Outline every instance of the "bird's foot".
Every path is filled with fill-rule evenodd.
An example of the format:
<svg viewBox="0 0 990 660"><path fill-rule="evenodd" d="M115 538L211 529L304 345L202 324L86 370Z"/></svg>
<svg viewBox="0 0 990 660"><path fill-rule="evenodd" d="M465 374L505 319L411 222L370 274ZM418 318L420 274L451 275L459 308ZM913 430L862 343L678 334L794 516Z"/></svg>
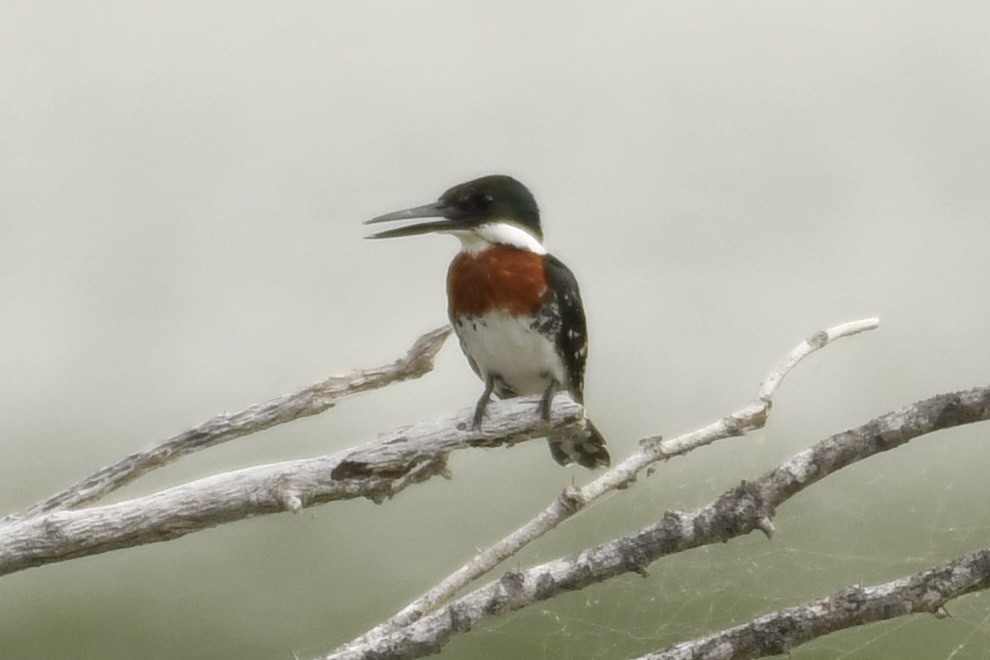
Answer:
<svg viewBox="0 0 990 660"><path fill-rule="evenodd" d="M550 426L551 418L551 412L552 402L557 389L556 381L551 383L544 392L537 409L538 413L546 424Z"/></svg>
<svg viewBox="0 0 990 660"><path fill-rule="evenodd" d="M486 406L480 401L478 406L477 404L472 420L471 427L473 431L480 431L481 428Z"/></svg>

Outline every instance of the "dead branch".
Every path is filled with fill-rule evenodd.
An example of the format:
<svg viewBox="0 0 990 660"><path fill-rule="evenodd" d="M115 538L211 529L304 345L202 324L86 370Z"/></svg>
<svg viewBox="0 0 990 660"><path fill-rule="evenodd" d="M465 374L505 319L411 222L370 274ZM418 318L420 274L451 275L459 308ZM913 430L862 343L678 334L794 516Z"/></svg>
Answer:
<svg viewBox="0 0 990 660"><path fill-rule="evenodd" d="M460 590L524 547L608 492L626 487L634 481L642 470L656 463L722 439L740 435L765 426L772 404L772 398L783 379L801 360L837 339L878 328L879 319L871 318L842 324L816 333L796 346L778 363L761 384L755 400L727 417L702 428L667 441L656 435L640 440L640 448L624 461L582 488L567 490L533 519L495 544L481 551L468 563L433 587L391 618L350 643L337 649L339 653L352 647L358 648L415 621L448 600Z"/></svg>
<svg viewBox="0 0 990 660"><path fill-rule="evenodd" d="M555 399L551 426L534 415L535 397L491 403L484 432L470 430L471 409L383 434L366 444L330 455L253 467L214 476L113 505L76 509L177 458L231 439L326 410L343 397L428 373L450 329L445 326L420 337L406 356L390 364L336 377L236 413L220 415L147 451L134 454L17 515L0 519L0 575L67 559L165 540L250 516L300 509L333 500L364 497L380 503L412 485L446 473L449 452L468 447L510 445L525 439L574 434L585 427L582 408L565 396ZM625 488L657 463L721 439L739 435L765 425L775 393L783 378L805 357L834 340L878 327L874 318L821 331L799 345L765 378L754 401L719 421L669 441L656 436L645 438L632 456L581 489L568 489L537 517L490 548L384 624L335 651L326 658L408 658L439 651L451 637L491 617L629 572L645 573L648 566L662 556L759 530L771 535L776 507L809 485L850 464L939 429L990 419L990 387L937 396L876 418L861 427L829 437L752 482L746 482L695 512L669 511L654 525L567 557L507 575L444 605L455 592L609 491ZM658 657L710 657L711 644L731 645L735 657L754 657L785 649L838 629L912 611L936 611L948 598L987 587L988 549L887 585L847 590L832 597L762 617L742 626L656 653L701 653ZM759 639L760 632L771 626L788 628L769 639Z"/></svg>
<svg viewBox="0 0 990 660"><path fill-rule="evenodd" d="M902 445L919 436L956 426L990 419L990 386L936 396L876 418L859 427L833 435L795 456L759 478L728 491L708 505L691 512L668 511L659 522L631 534L524 571L510 572L405 626L369 634L325 656L329 660L365 658L413 658L438 652L455 634L468 631L485 620L629 572L645 573L648 566L660 557L761 530L769 536L772 532L772 517L780 504L819 480L855 462ZM986 582L977 582L980 588L986 588Z"/></svg>
<svg viewBox="0 0 990 660"><path fill-rule="evenodd" d="M571 435L585 428L583 408L564 395L555 398L550 427L535 413L538 396L491 402L483 431L469 428L473 408L382 434L372 442L330 455L251 467L205 478L142 497L110 505L73 510L52 511L23 519L10 518L0 525L0 575L54 562L170 539L251 516L289 511L335 500L365 497L381 503L410 485L446 473L446 458L450 452L471 447L493 447L556 434Z"/></svg>
<svg viewBox="0 0 990 660"><path fill-rule="evenodd" d="M990 588L990 548L985 548L910 576L883 584L866 587L854 586L833 595L765 615L744 624L642 656L637 660L735 660L788 654L797 646L835 631L917 613L929 613L943 617L945 603L965 594Z"/></svg>
<svg viewBox="0 0 990 660"><path fill-rule="evenodd" d="M113 465L103 468L64 490L30 507L21 513L6 517L24 519L44 513L77 507L100 498L151 471L164 466L185 455L301 418L322 413L345 397L385 386L394 382L417 378L433 370L433 359L452 330L446 324L423 335L414 343L405 356L385 365L331 377L295 392L277 397L235 413L222 413L147 450L135 452Z"/></svg>

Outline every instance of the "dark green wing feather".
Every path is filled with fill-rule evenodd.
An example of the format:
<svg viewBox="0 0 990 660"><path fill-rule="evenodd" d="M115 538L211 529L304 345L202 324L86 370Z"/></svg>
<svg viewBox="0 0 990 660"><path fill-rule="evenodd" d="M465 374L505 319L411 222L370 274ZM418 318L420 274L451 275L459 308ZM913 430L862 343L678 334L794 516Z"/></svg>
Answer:
<svg viewBox="0 0 990 660"><path fill-rule="evenodd" d="M583 392L585 365L587 358L587 330L586 319L577 280L570 269L554 256L548 254L545 258L545 270L549 291L558 309L560 324L557 334L557 346L563 358L569 381L565 386L577 402L583 404Z"/></svg>

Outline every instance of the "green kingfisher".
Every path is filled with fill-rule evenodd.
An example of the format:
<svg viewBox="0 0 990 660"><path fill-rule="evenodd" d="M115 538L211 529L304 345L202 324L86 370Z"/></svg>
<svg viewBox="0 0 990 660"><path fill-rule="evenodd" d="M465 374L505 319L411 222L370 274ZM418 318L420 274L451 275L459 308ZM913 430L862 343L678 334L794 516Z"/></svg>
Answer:
<svg viewBox="0 0 990 660"><path fill-rule="evenodd" d="M439 218L374 234L367 238L393 238L434 232L452 234L460 240L461 246L447 273L448 314L463 351L475 373L484 381L484 390L474 409L473 426L479 428L492 393L501 398L542 394L538 412L549 423L552 399L559 389L567 390L575 401L583 405L583 382L588 350L586 320L577 281L570 269L545 249L538 207L532 193L515 178L495 174L457 185L444 192L436 202L374 217L365 224L420 218ZM604 438L589 420L586 431L570 439L550 439L552 457L562 465L574 462L590 469L611 464Z"/></svg>

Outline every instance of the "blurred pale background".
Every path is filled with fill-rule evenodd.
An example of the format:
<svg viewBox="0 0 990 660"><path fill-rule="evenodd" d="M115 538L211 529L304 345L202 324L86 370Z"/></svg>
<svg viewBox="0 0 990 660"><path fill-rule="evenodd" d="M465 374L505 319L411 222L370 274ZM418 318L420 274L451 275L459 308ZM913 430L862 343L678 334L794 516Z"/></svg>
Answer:
<svg viewBox="0 0 990 660"><path fill-rule="evenodd" d="M651 522L667 508L691 508L831 433L931 394L987 383L990 267L990 11L984 3L533 3L529 2L139 3L4 2L0 18L0 512L17 510L118 458L225 410L235 410L335 373L392 360L421 332L444 320L443 277L456 241L438 237L367 243L360 221L391 209L430 201L451 184L485 173L510 172L531 186L541 203L549 248L574 267L583 287L593 337L587 387L588 407L622 459L644 434L690 431L747 401L771 365L802 337L829 324L876 314L882 328L820 352L785 382L768 429L679 459L535 545L507 568L548 559ZM590 474L557 467L541 442L507 451L472 451L453 458L454 480L430 482L381 507L359 501L247 521L161 544L26 571L0 580L0 655L4 658L283 658L313 655L361 632L540 509L565 486ZM937 434L842 472L781 508L773 541L755 535L659 562L648 579L629 576L501 619L450 644L447 657L617 658L638 654L851 585L889 580L990 543L987 426ZM349 401L329 413L204 453L142 480L116 497L130 496L230 468L339 450L389 428L473 404L482 387L451 342L428 377ZM793 658L990 658L990 594L951 603L952 618L916 617L831 636L794 651Z"/></svg>

